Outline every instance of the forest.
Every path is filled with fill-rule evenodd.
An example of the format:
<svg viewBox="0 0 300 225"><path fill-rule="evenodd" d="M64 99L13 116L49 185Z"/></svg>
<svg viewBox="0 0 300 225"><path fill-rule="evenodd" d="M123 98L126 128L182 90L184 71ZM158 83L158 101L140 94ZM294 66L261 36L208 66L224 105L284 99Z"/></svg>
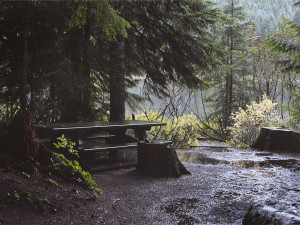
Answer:
<svg viewBox="0 0 300 225"><path fill-rule="evenodd" d="M182 137L173 135L184 132L175 121L187 120L195 130L195 136L208 136L220 140L228 140L230 127L234 128L233 116L241 109L245 110L252 102L261 103L264 95L275 104L274 109L280 118L274 125L296 128L299 121L299 77L297 73L298 25L292 21L297 21L297 8L291 2L249 3L235 0L220 4L200 1L177 1L167 2L161 1L154 6L151 1L135 1L124 4L103 1L95 2L68 1L64 2L1 2L1 36L0 45L1 51L0 66L1 82L0 109L1 119L4 126L11 120L20 107L31 110L35 123L42 123L96 120L123 120L131 111L139 118L155 120L164 120L169 122L171 128L163 134L165 138L186 144L186 140L180 141ZM274 20L270 20L258 13L251 17L258 8L272 11ZM162 105L153 112L147 107L153 103L153 99L163 101ZM259 20L268 21L269 27L265 27ZM130 92L135 86L140 92ZM270 121L259 122L261 126ZM288 15L280 14L279 9Z"/></svg>
<svg viewBox="0 0 300 225"><path fill-rule="evenodd" d="M76 194L97 198L102 192L91 176L81 164L77 149L80 145L79 138L76 143L62 135L50 147L43 144L33 128L50 124L99 121L110 123L121 121L149 121L156 124L135 135L152 140L163 140L175 149L201 146L201 140L218 141L217 150L233 146L239 148L248 148L256 141L263 127L300 130L300 67L299 63L300 19L300 2L291 0L283 1L209 0L143 0L121 1L110 0L92 1L69 0L65 1L0 1L0 142L3 147L0 153L0 169L7 171L17 168L18 173L29 178L34 175L47 185L59 187L64 199L70 191L74 199L67 198L70 204L75 204ZM48 197L52 196L50 203L37 194L29 192L23 187L7 194L9 180L1 171L0 178L3 182L0 200L7 199L0 206L0 212L13 202L21 200L25 204L54 213L59 208L63 208L63 201L53 196L49 187ZM118 202L122 202L122 194L119 189L116 195L103 200L112 206L111 214L117 211ZM179 200L180 204L190 205L192 211L196 200L190 197ZM65 183L64 179L83 185L85 191L77 191L77 186ZM104 173L102 181L109 183L111 177ZM199 217L187 224L200 224ZM126 176L130 180L133 191L135 184L127 173ZM106 138L121 135L111 132ZM8 159L1 154L11 154L13 159ZM209 159L205 161L214 164L216 159ZM119 221L127 220L123 217L116 220L122 224L127 224ZM176 209L173 213L180 223ZM209 173L216 170L204 167ZM174 210L166 206L166 213ZM198 174L196 180L205 179ZM119 144L125 140L113 140ZM186 188L193 191L192 184ZM235 166L241 163L229 162ZM192 173L197 170L191 166ZM225 194L216 192L216 196ZM243 209L249 206L246 202ZM96 221L94 213L92 219Z"/></svg>

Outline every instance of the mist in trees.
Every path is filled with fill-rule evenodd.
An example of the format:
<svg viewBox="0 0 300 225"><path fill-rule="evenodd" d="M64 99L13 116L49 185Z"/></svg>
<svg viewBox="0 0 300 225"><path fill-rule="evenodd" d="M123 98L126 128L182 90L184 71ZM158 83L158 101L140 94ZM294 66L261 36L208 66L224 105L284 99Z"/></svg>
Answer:
<svg viewBox="0 0 300 225"><path fill-rule="evenodd" d="M209 29L220 19L221 12L209 3L198 1L160 1L154 5L152 1L116 2L74 2L63 2L1 2L1 46L2 104L6 119L11 118L24 98L28 99L26 106L33 112L36 122L72 121L93 119L103 117L110 109L113 120L123 119L125 112L123 103L118 98L126 96L125 87L134 85L134 76L144 76L148 88L153 92L162 94L168 80L176 80L181 83L196 86L201 82L194 71L200 70L204 71L215 64L215 59L220 52L213 34ZM27 39L27 49L25 54L23 40L24 28L32 34ZM20 74L23 69L29 75L24 89L21 81L25 76ZM28 65L24 63L18 56L25 55L28 59ZM130 95L133 100L139 97ZM19 8L23 10L16 13ZM24 20L28 26L23 24Z"/></svg>
<svg viewBox="0 0 300 225"><path fill-rule="evenodd" d="M278 2L233 0L222 1L218 4L199 0L195 1L180 0L168 1L151 1L63 1L59 2L37 1L15 2L1 1L0 32L0 73L1 79L0 106L2 120L9 121L20 107L29 109L33 114L36 123L88 120L121 120L125 118L125 101L134 111L136 106L143 107L144 101L149 100L155 96L159 98L174 98L169 89L171 84L180 90L187 89L186 103L197 102L196 105L204 105L204 112L197 114L199 120L209 129L213 128L219 134L226 133L226 129L231 123L231 116L240 107L244 108L253 101L260 102L264 93L274 102L278 102L282 118L294 115L297 100L298 74L297 69L286 70L279 62L294 60L296 55L286 51L274 51L266 41L269 36L282 41L298 38L297 27L288 20L298 21L298 9L289 1ZM188 111L198 111L187 105L184 110L176 109L176 115L180 116ZM142 95L132 93L127 90L138 85L142 90ZM193 93L198 90L202 91L201 100Z"/></svg>

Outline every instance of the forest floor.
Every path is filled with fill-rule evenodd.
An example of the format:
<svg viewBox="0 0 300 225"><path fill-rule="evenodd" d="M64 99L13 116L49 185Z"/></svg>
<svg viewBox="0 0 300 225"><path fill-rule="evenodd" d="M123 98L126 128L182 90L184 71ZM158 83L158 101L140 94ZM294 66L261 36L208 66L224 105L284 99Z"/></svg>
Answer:
<svg viewBox="0 0 300 225"><path fill-rule="evenodd" d="M178 155L192 175L186 175L179 178L151 178L138 173L134 167L120 169L109 171L96 172L91 175L103 191L99 198L95 199L91 196L89 191L74 183L67 182L54 176L49 181L49 175L38 173L29 174L5 167L0 169L0 224L29 224L33 225L38 224L158 224L242 224L242 220L250 206L255 203L261 203L295 215L300 215L300 154L280 154L268 152L260 152L249 149L240 149L223 146L208 146L177 150ZM58 185L51 181L56 181Z"/></svg>

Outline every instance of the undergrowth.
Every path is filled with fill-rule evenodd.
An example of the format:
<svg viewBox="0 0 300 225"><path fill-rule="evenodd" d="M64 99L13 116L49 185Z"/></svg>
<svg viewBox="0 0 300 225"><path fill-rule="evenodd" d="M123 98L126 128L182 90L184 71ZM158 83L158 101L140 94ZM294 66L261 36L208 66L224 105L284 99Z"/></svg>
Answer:
<svg viewBox="0 0 300 225"><path fill-rule="evenodd" d="M146 134L149 138L154 140L159 139L164 140L168 140L173 142L173 146L178 147L188 147L192 146L199 145L199 140L198 142L197 137L201 136L200 131L198 128L198 121L196 116L192 113L170 118L165 117L159 113L151 110L146 110L135 114L135 119L138 120L150 121L161 122L165 122L167 126L158 127L154 127ZM126 119L130 119L130 115L126 115Z"/></svg>
<svg viewBox="0 0 300 225"><path fill-rule="evenodd" d="M49 169L53 171L56 174L66 178L84 185L85 186L91 190L91 196L97 198L102 191L103 190L99 189L96 183L92 178L90 173L87 171L83 170L83 169L80 164L77 160L71 160L67 158L64 154L55 152L54 154L55 156L58 160L52 160L50 164L49 165ZM79 158L78 151L73 149L75 145L75 143L66 140L66 139L63 134L62 136L57 138L57 143L54 143L54 145L58 150L63 149L69 153L74 155Z"/></svg>
<svg viewBox="0 0 300 225"><path fill-rule="evenodd" d="M252 102L252 105L247 105L245 110L241 108L235 113L233 114L231 118L233 122L232 126L228 128L231 136L230 143L238 147L247 147L251 145L257 138L260 132L260 128L266 126L270 126L281 127L287 124L281 119L279 114L275 107L277 103L274 103L264 94L263 99L260 103Z"/></svg>

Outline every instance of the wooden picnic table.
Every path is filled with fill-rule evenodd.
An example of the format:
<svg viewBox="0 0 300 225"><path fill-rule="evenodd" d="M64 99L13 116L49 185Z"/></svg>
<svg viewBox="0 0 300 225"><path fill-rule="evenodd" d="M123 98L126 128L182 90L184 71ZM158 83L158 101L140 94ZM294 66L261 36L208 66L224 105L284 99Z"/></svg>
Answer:
<svg viewBox="0 0 300 225"><path fill-rule="evenodd" d="M151 129L151 127L158 126L163 126L167 124L163 122L140 121L138 120L126 120L124 121L115 122L103 121L82 122L66 123L55 123L35 126L37 133L49 138L51 142L55 142L57 137L61 136L63 134L68 138L76 143L76 148L80 151L89 151L112 150L118 150L137 146L137 141L145 141L147 138L146 131ZM93 139L104 139L108 144L107 146L103 146L90 148L85 146L85 142ZM136 135L136 138L130 137L125 134L128 129L132 129ZM94 135L100 132L106 132L105 135L96 136Z"/></svg>

